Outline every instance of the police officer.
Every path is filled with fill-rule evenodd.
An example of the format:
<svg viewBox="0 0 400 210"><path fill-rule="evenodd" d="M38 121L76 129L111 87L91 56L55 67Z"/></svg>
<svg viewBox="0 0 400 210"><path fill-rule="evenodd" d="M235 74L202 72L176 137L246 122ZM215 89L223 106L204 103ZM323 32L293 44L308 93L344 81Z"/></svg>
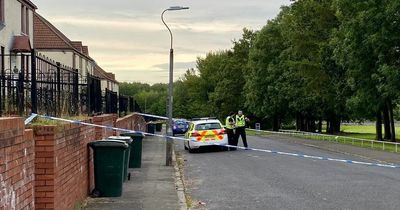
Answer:
<svg viewBox="0 0 400 210"><path fill-rule="evenodd" d="M248 147L246 137L246 121L249 121L249 119L242 114L244 113L240 110L239 109L238 113L235 118L236 127L235 134L235 143L237 144L239 140L240 135L241 137L243 142L243 146L247 148Z"/></svg>
<svg viewBox="0 0 400 210"><path fill-rule="evenodd" d="M227 136L228 138L228 144L234 146L238 145L237 144L234 132L235 126L235 116L234 112L230 112L229 116L227 116L225 123ZM236 148L230 147L228 148L231 150L236 150Z"/></svg>

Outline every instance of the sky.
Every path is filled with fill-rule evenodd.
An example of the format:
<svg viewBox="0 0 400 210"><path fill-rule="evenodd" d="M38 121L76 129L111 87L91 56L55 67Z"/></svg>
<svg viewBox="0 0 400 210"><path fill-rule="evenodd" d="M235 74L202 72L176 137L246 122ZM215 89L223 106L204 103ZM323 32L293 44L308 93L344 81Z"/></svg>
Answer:
<svg viewBox="0 0 400 210"><path fill-rule="evenodd" d="M168 11L164 14L164 19L171 29L174 37L174 80L178 79L190 68L196 68L196 61L198 57L204 57L209 52L230 49L232 45L232 41L240 38L244 27L255 30L259 30L266 24L267 20L274 18L279 12L281 5L290 5L290 0L156 0L43 0L32 0L38 7L37 12L47 19L73 41L83 41L83 45L88 45L90 55L105 71L116 73L116 79L121 82L168 83L168 69L170 41L170 36L160 17L162 11L171 6L189 6L190 10Z"/></svg>

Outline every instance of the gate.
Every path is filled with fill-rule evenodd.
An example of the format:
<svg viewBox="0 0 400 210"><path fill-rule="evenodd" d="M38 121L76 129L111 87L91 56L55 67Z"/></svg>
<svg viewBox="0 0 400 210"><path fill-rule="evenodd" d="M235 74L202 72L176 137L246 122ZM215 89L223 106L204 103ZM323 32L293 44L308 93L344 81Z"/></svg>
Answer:
<svg viewBox="0 0 400 210"><path fill-rule="evenodd" d="M118 113L118 94L115 92L111 91L107 89L105 91L105 100L106 104L105 109L106 109L106 113Z"/></svg>
<svg viewBox="0 0 400 210"><path fill-rule="evenodd" d="M101 81L100 79L92 75L88 75L87 78L87 102L89 109L89 114L93 114L91 115L97 114L102 112L102 104L103 106L102 100Z"/></svg>

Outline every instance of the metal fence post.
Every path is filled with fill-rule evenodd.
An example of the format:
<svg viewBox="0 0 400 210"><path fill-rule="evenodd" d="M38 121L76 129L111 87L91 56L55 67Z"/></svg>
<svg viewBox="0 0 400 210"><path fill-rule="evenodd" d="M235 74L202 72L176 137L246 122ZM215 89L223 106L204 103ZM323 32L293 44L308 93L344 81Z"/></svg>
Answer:
<svg viewBox="0 0 400 210"><path fill-rule="evenodd" d="M2 116L3 112L3 103L2 96L3 98L4 80L4 76L5 66L4 61L5 63L4 47L1 47L0 56L1 67L0 65L1 70L0 85L0 116Z"/></svg>
<svg viewBox="0 0 400 210"><path fill-rule="evenodd" d="M18 73L18 78L16 90L17 94L17 98L16 98L18 114L21 116L23 115L24 109L24 73L22 69L21 68L21 72Z"/></svg>
<svg viewBox="0 0 400 210"><path fill-rule="evenodd" d="M56 89L57 87L57 102L55 103L57 107L56 108L56 114L57 116L61 116L61 108L62 104L61 99L61 72L60 63L58 62L56 63L57 67L57 71L56 74L57 84Z"/></svg>
<svg viewBox="0 0 400 210"><path fill-rule="evenodd" d="M79 79L78 70L76 69L74 70L73 85L73 105L72 103L73 108L73 112L74 114L78 114L79 112L78 106L79 96Z"/></svg>
<svg viewBox="0 0 400 210"><path fill-rule="evenodd" d="M31 112L33 113L37 113L37 90L36 65L36 54L34 49L32 49L31 52Z"/></svg>

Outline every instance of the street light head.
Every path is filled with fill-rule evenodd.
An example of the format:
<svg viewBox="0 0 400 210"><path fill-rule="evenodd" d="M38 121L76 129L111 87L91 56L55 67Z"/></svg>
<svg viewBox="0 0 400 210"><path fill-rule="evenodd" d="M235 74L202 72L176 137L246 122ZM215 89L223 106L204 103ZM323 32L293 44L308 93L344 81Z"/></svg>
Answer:
<svg viewBox="0 0 400 210"><path fill-rule="evenodd" d="M189 7L175 6L171 6L171 7L166 10L172 11L175 10L182 10L189 9Z"/></svg>

